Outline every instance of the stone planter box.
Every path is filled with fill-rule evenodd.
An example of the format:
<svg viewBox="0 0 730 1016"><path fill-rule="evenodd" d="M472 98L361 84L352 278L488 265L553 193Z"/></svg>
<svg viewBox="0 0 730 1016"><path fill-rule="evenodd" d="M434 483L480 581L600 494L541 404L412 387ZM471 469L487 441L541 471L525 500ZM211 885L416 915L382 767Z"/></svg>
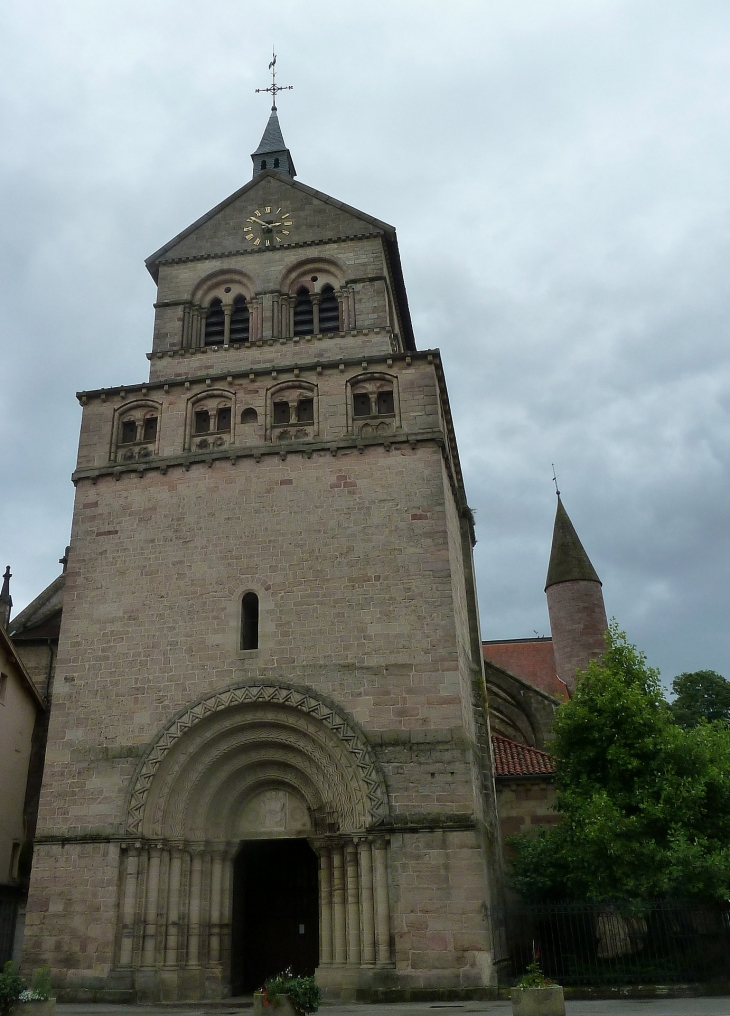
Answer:
<svg viewBox="0 0 730 1016"><path fill-rule="evenodd" d="M278 997L278 1002L276 1006L271 1005L267 1006L264 1005L262 992L254 992L254 1016L301 1016L298 1009L294 1006L288 995L282 993Z"/></svg>
<svg viewBox="0 0 730 1016"><path fill-rule="evenodd" d="M56 1008L56 998L53 997L47 1000L38 1001L17 1002L11 1010L11 1016L55 1016Z"/></svg>
<svg viewBox="0 0 730 1016"><path fill-rule="evenodd" d="M563 987L558 985L553 985L545 988L512 988L511 991L513 1016L566 1016Z"/></svg>

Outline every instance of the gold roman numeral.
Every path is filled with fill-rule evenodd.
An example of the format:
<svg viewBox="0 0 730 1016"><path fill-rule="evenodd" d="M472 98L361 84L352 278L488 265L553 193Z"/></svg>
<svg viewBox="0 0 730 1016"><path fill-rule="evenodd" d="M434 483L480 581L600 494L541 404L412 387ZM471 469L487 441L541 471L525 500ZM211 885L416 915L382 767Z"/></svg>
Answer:
<svg viewBox="0 0 730 1016"><path fill-rule="evenodd" d="M266 206L264 209L265 213L270 213L271 211L271 206Z"/></svg>
<svg viewBox="0 0 730 1016"><path fill-rule="evenodd" d="M246 235L246 239L249 240L249 241L254 239L254 234L252 233L250 233Z"/></svg>
<svg viewBox="0 0 730 1016"><path fill-rule="evenodd" d="M261 241L260 238L256 238L254 241L254 245L259 245Z"/></svg>

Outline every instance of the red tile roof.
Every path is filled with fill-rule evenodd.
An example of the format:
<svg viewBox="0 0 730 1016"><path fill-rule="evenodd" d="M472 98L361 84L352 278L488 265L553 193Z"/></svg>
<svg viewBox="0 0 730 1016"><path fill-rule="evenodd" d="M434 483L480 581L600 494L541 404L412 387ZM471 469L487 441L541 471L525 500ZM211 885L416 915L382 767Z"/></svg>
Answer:
<svg viewBox="0 0 730 1016"><path fill-rule="evenodd" d="M533 639L497 640L485 641L482 645L483 656L485 660L505 670L544 692L562 701L567 700L569 696L565 685L557 676L552 640L550 637Z"/></svg>
<svg viewBox="0 0 730 1016"><path fill-rule="evenodd" d="M551 775L555 773L555 762L552 756L545 752L536 748L527 746L511 740L501 735L493 734L492 739L494 753L495 773L496 777Z"/></svg>

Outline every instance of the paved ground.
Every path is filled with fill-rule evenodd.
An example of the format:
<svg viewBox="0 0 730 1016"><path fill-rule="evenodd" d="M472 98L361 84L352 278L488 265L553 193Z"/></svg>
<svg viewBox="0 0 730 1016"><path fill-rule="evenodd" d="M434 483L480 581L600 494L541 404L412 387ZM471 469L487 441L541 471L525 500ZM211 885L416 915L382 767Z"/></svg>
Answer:
<svg viewBox="0 0 730 1016"><path fill-rule="evenodd" d="M730 1016L730 996L712 998L651 1000L572 1001L566 1003L567 1016L682 1016ZM507 1001L436 1004L346 1004L326 1005L322 1006L322 1016L459 1016L463 1014L511 1014L511 1003ZM230 1008L206 1009L205 1005L180 1007L169 1005L164 1006L97 1004L58 1004L57 1016L240 1016L251 1016L251 1008L238 1009L233 1001Z"/></svg>

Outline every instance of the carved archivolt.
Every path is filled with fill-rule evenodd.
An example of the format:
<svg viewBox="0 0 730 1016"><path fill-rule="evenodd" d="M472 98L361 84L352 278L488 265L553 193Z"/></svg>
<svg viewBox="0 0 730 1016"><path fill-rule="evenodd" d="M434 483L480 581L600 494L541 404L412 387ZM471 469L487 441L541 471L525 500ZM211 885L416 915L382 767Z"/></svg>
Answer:
<svg viewBox="0 0 730 1016"><path fill-rule="evenodd" d="M354 832L381 824L389 813L384 779L364 737L338 708L309 690L281 684L238 684L202 699L178 715L165 727L138 767L130 792L127 825L130 835L225 842L236 838L245 811L263 790L291 795L306 806L313 829L324 832Z"/></svg>

